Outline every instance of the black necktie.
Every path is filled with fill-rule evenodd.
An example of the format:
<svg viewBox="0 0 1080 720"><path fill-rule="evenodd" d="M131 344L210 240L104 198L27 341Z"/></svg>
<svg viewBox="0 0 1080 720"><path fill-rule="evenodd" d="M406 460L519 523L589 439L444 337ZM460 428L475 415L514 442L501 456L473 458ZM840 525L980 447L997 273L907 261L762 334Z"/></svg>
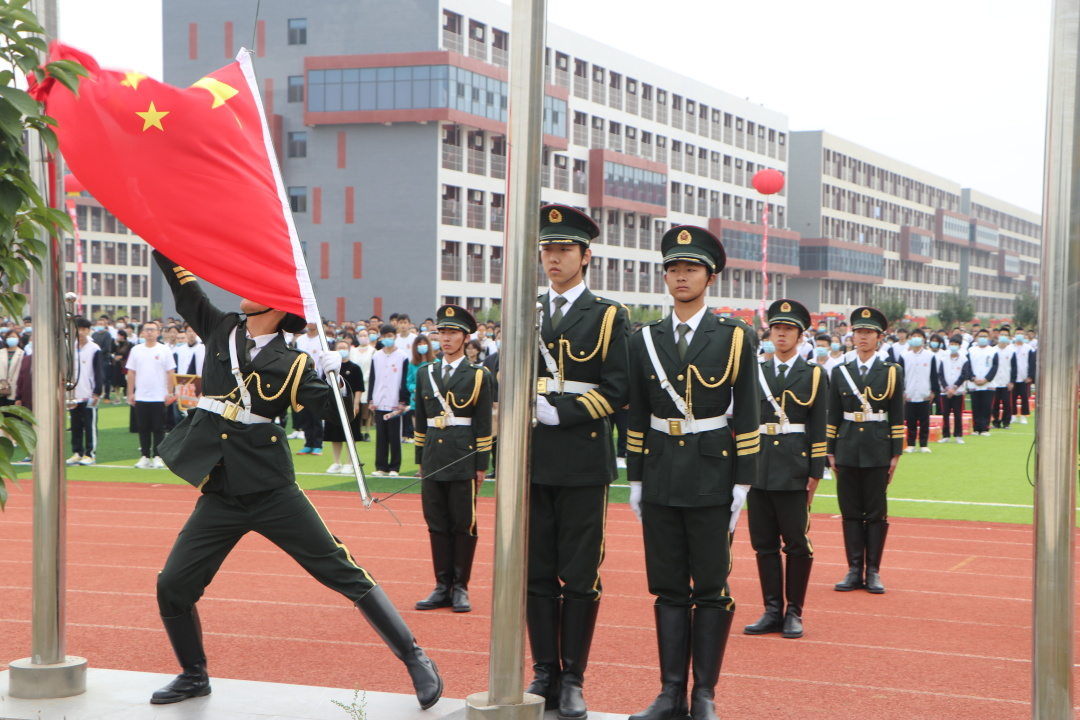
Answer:
<svg viewBox="0 0 1080 720"><path fill-rule="evenodd" d="M777 368L777 372L778 384L782 384L786 376L787 364L779 364Z"/></svg>
<svg viewBox="0 0 1080 720"><path fill-rule="evenodd" d="M447 386L451 375L452 369L452 365L446 364L443 369L443 374L442 379L445 388Z"/></svg>
<svg viewBox="0 0 1080 720"><path fill-rule="evenodd" d="M551 325L553 330L557 329L564 315L562 307L567 303L567 298L560 296L556 296L553 300L556 309L552 315L551 320Z"/></svg>
<svg viewBox="0 0 1080 720"><path fill-rule="evenodd" d="M686 339L686 335L690 329L689 325L685 323L678 324L676 329L678 334L677 349L680 361L684 359L688 346L688 342Z"/></svg>
<svg viewBox="0 0 1080 720"><path fill-rule="evenodd" d="M861 365L860 368L860 377L864 382L868 371L868 367L865 365Z"/></svg>
<svg viewBox="0 0 1080 720"><path fill-rule="evenodd" d="M251 351L255 348L256 344L255 340L251 338L246 339L245 354L245 365L251 362Z"/></svg>

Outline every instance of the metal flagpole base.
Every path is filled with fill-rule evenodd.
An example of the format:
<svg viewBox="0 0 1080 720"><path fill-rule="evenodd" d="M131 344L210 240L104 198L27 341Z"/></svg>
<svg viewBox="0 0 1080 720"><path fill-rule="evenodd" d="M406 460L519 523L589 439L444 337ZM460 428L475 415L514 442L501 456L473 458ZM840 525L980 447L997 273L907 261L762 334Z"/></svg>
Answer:
<svg viewBox="0 0 1080 720"><path fill-rule="evenodd" d="M12 661L9 666L9 695L14 698L29 699L47 699L71 697L85 693L87 660L81 657L67 656L63 663L35 665L30 657Z"/></svg>
<svg viewBox="0 0 1080 720"><path fill-rule="evenodd" d="M466 720L542 720L544 716L544 698L528 693L523 693L523 704L509 705L489 705L490 696L488 691L471 694L466 700Z"/></svg>

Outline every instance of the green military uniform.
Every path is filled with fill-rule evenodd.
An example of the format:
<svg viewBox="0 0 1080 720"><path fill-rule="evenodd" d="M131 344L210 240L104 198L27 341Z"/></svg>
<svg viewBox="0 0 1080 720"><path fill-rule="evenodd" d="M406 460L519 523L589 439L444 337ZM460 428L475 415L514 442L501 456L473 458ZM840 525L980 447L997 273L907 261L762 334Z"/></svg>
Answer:
<svg viewBox="0 0 1080 720"><path fill-rule="evenodd" d="M422 705L429 707L441 696L442 680L380 587L329 529L295 482L293 465L284 429L268 420L304 406L323 418L334 411L332 388L315 372L308 354L287 347L280 330L254 354L257 343L248 337L246 320L215 308L192 274L155 251L155 258L172 290L179 314L204 339L206 350L200 406L187 415L167 437L160 455L172 471L202 491L157 580L158 605L167 631L184 673L151 699L159 705L210 693L196 604L234 545L249 531L257 531L286 552L320 582L350 599L408 668ZM295 333L303 329L305 319L287 314L282 328ZM229 344L233 343L245 392L240 391Z"/></svg>
<svg viewBox="0 0 1080 720"><path fill-rule="evenodd" d="M431 595L415 605L420 610L451 606L455 612L469 612L468 586L477 542L476 525L476 494L479 474L488 468L492 439L493 379L484 366L471 364L461 355L454 368L445 358L417 369L415 400L415 461L422 469L422 506L428 528L437 585ZM445 305L437 311L437 328L460 330L466 337L476 331L476 321L467 310L455 305Z"/></svg>
<svg viewBox="0 0 1080 720"><path fill-rule="evenodd" d="M527 618L536 676L528 691L545 697L552 706L558 700L561 718L584 718L586 710L580 693L602 590L599 571L604 552L604 536L609 484L617 477L610 414L627 403L627 360L628 312L621 304L593 295L583 284L565 291L573 300L564 304L549 292L538 299L542 307L540 375L538 404L555 408L557 425L544 424L543 417L532 433ZM550 205L541 209L541 245L575 244L585 249L600 231L589 217L568 206Z"/></svg>
<svg viewBox="0 0 1080 720"><path fill-rule="evenodd" d="M754 331L740 320L719 317L706 308L685 322L673 314L644 328L631 339L630 407L628 425L628 478L633 486L640 483L640 504L649 591L656 596L655 611L663 688L655 703L634 719L661 720L686 716L690 657L692 656L694 681L690 710L694 720L716 718L713 699L735 606L726 585L731 565L729 530L733 513L741 509L745 488L736 493L735 485L750 485L757 475L760 407ZM705 229L690 226L672 227L661 240L665 267L680 260L705 266L714 276L723 270L726 258L721 242ZM665 378L678 399L662 383Z"/></svg>
<svg viewBox="0 0 1080 720"><path fill-rule="evenodd" d="M775 357L758 365L759 383L762 387L761 418L762 443L759 470L748 497L750 540L755 551L765 608L763 618L743 629L746 634L782 633L785 638L802 637L802 612L813 559L813 548L809 538L809 501L807 484L810 478L821 479L825 465L828 382L822 366L809 363L796 353L786 364ZM771 304L767 314L769 326L790 325L804 333L810 323L810 314L802 304L790 299L781 299ZM781 539L787 560L786 575L781 557Z"/></svg>
<svg viewBox="0 0 1080 720"><path fill-rule="evenodd" d="M887 488L890 480L889 468L892 458L901 456L904 440L904 380L902 366L881 359L875 355L865 365L869 366L864 376L862 372L864 364L858 357L832 370L828 416L828 453L834 457L837 479L837 495L843 522L844 541L849 564L848 576L834 588L841 592L864 587L876 595L885 592L878 575L887 531ZM862 307L852 312L851 321L853 331L862 328L883 332L887 324L884 314L874 308ZM863 581L864 558L866 575Z"/></svg>

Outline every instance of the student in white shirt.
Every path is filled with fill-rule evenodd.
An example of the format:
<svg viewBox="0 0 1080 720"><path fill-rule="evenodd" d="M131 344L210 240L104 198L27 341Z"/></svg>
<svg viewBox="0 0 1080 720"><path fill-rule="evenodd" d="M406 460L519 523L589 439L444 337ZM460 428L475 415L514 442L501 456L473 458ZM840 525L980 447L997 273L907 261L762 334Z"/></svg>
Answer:
<svg viewBox="0 0 1080 720"><path fill-rule="evenodd" d="M937 358L938 365L939 383L942 389L941 397L943 422L942 427L942 438L937 442L946 444L952 440L954 435L956 444L964 444L963 435L963 420L964 400L968 383L971 378L971 367L969 359L962 353L963 337L957 333L949 340L949 349ZM950 434L950 419L953 423L952 436Z"/></svg>
<svg viewBox="0 0 1080 720"><path fill-rule="evenodd" d="M1012 359L1015 351L1011 346L1011 337L1007 326L1000 331L997 339L998 367L993 383L995 390L992 404L991 419L994 428L1001 429L1009 429L1013 416L1012 393L1014 384Z"/></svg>
<svg viewBox="0 0 1080 720"><path fill-rule="evenodd" d="M999 360L997 350L989 345L989 332L985 329L979 329L976 334L975 343L967 350L971 370L970 391L974 435L989 436L991 409L995 388L993 380L998 371Z"/></svg>
<svg viewBox="0 0 1080 720"><path fill-rule="evenodd" d="M1014 344L1014 351L1011 362L1012 366L1013 393L1010 403L1010 409L1015 408L1016 401L1020 400L1020 424L1028 424L1028 417L1030 413L1030 389L1035 379L1037 359L1037 353L1035 349L1025 342L1024 335L1018 331L1013 340Z"/></svg>
<svg viewBox="0 0 1080 720"><path fill-rule="evenodd" d="M928 442L931 401L938 393L937 365L934 354L925 346L925 332L918 328L912 331L907 341L907 348L902 350L899 344L894 347L894 354L904 370L905 421L907 433L907 445L905 452L910 453L915 452L916 435L921 453L929 453Z"/></svg>
<svg viewBox="0 0 1080 720"><path fill-rule="evenodd" d="M157 450L164 438L166 403L174 401L175 373L176 366L173 353L165 346L157 342L160 330L156 322L147 320L140 329L140 344L133 346L127 358L127 402L134 408L140 437L141 457L135 467L140 469L165 468L164 462L158 455Z"/></svg>
<svg viewBox="0 0 1080 720"><path fill-rule="evenodd" d="M369 400L369 388L372 359L376 350L366 329L361 328L357 337L357 346L352 348L350 352L350 361L354 363L360 367L364 377L365 389L361 394L360 403L360 435L354 439L361 442L370 442L370 429L372 421L372 415Z"/></svg>

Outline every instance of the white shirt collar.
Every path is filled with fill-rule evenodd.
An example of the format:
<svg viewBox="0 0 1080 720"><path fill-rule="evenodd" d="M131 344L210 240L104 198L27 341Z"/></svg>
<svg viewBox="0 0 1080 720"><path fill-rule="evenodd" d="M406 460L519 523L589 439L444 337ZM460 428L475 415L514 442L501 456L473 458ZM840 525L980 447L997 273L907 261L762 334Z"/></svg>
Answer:
<svg viewBox="0 0 1080 720"><path fill-rule="evenodd" d="M560 295L568 301L562 309L564 315L587 288L583 281L561 294L556 292L553 288L549 287L549 299L553 305L554 299Z"/></svg>
<svg viewBox="0 0 1080 720"><path fill-rule="evenodd" d="M247 337L255 341L255 348L260 349L266 346L271 340L279 334L276 332L274 333L265 334L253 337L247 332ZM186 347L186 342L184 344Z"/></svg>
<svg viewBox="0 0 1080 720"><path fill-rule="evenodd" d="M443 362L444 367L450 366L451 370L451 375L457 370L459 366L466 358L464 354L456 360L452 362L447 362L444 358L442 362ZM444 370L440 372L446 372Z"/></svg>
<svg viewBox="0 0 1080 720"><path fill-rule="evenodd" d="M799 356L796 352L788 361L782 361L774 355L775 366L775 370L779 375L779 368L782 364L788 368L785 371L785 376L789 374L793 368L795 363Z"/></svg>
<svg viewBox="0 0 1080 720"><path fill-rule="evenodd" d="M707 309L707 306L703 306L697 313L686 321L685 322L689 327L691 333L695 332L703 317ZM672 331L678 336L677 327L684 322L679 320L676 314L672 311Z"/></svg>
<svg viewBox="0 0 1080 720"><path fill-rule="evenodd" d="M856 353L855 359L861 374L861 368L865 366L867 373L869 373L877 359L877 354L875 353L871 358L864 363Z"/></svg>

